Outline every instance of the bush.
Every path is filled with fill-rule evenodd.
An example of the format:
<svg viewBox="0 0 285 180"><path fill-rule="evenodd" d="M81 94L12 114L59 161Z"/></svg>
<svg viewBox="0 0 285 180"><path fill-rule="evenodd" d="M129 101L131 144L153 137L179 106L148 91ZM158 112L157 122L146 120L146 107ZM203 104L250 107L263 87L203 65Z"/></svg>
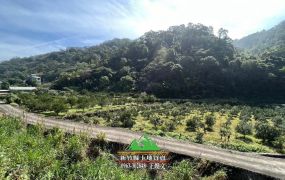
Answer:
<svg viewBox="0 0 285 180"><path fill-rule="evenodd" d="M193 132L197 130L200 126L201 125L201 121L199 117L197 116L193 116L191 119L187 120L186 124L187 128L187 130Z"/></svg>
<svg viewBox="0 0 285 180"><path fill-rule="evenodd" d="M162 125L162 121L158 115L154 115L150 117L150 121L154 126L156 130L157 128L157 126Z"/></svg>
<svg viewBox="0 0 285 180"><path fill-rule="evenodd" d="M135 123L131 113L127 111L125 112L124 112L120 115L119 120L121 123L122 121L122 127L126 128L130 128L133 127L133 126Z"/></svg>
<svg viewBox="0 0 285 180"><path fill-rule="evenodd" d="M213 114L207 114L205 118L205 123L207 127L206 128L211 131L213 130L213 127L216 122L216 120Z"/></svg>
<svg viewBox="0 0 285 180"><path fill-rule="evenodd" d="M90 101L88 97L86 96L82 96L78 98L77 103L77 108L83 109L83 113L85 110L85 109L90 107Z"/></svg>
<svg viewBox="0 0 285 180"><path fill-rule="evenodd" d="M272 142L274 143L272 143L274 147L280 150L284 150L283 149L285 150L285 137L283 136L278 137L275 141Z"/></svg>
<svg viewBox="0 0 285 180"><path fill-rule="evenodd" d="M181 162L177 163L175 163L170 171L167 171L163 178L163 179L167 179L171 180L179 178L179 179L184 180L190 180L195 178L197 172L196 171L193 165L187 160L182 160Z"/></svg>
<svg viewBox="0 0 285 180"><path fill-rule="evenodd" d="M162 130L166 131L171 132L175 130L175 125L173 120L169 120L171 121L164 121L163 125Z"/></svg>
<svg viewBox="0 0 285 180"><path fill-rule="evenodd" d="M222 144L221 143L221 147L224 148L238 151L243 152L256 152L260 153L264 152L263 153L267 152L271 153L273 151L268 148L261 145L257 145L242 143L238 143L230 142L232 143Z"/></svg>
<svg viewBox="0 0 285 180"><path fill-rule="evenodd" d="M70 106L71 108L77 104L78 98L76 96L72 95L67 98L67 102Z"/></svg>
<svg viewBox="0 0 285 180"><path fill-rule="evenodd" d="M252 130L253 126L252 128L252 123L249 121L240 120L239 124L236 126L236 131L239 133L243 134L244 138L245 138L246 135L250 135L252 134Z"/></svg>
<svg viewBox="0 0 285 180"><path fill-rule="evenodd" d="M203 143L203 139L204 133L200 131L199 130L196 134L195 138L195 142L202 144Z"/></svg>
<svg viewBox="0 0 285 180"><path fill-rule="evenodd" d="M284 118L281 116L276 116L272 118L272 120L275 126L281 129L283 132L284 134L285 128L285 116Z"/></svg>
<svg viewBox="0 0 285 180"><path fill-rule="evenodd" d="M9 94L5 99L6 103L10 104L13 103L21 104L21 100L17 95L12 93L13 94Z"/></svg>
<svg viewBox="0 0 285 180"><path fill-rule="evenodd" d="M256 127L256 137L262 139L263 142L271 143L271 142L276 140L281 134L280 129L279 129L268 122L259 122L258 124L257 122L255 129Z"/></svg>
<svg viewBox="0 0 285 180"><path fill-rule="evenodd" d="M252 115L247 112L243 112L242 110L242 113L240 115L240 120L243 121L250 121L251 116Z"/></svg>
<svg viewBox="0 0 285 180"><path fill-rule="evenodd" d="M204 178L204 180L227 180L228 179L227 176L226 172L223 170L218 170L218 171L214 173L214 175Z"/></svg>
<svg viewBox="0 0 285 180"><path fill-rule="evenodd" d="M260 122L266 122L266 117L264 113L257 113L259 114L255 114L255 119Z"/></svg>
<svg viewBox="0 0 285 180"><path fill-rule="evenodd" d="M225 140L229 141L231 134L231 129L228 123L227 122L223 124L220 129L220 136L222 140L224 136Z"/></svg>
<svg viewBox="0 0 285 180"><path fill-rule="evenodd" d="M96 117L91 117L90 120L91 123L96 125L100 123L100 118Z"/></svg>
<svg viewBox="0 0 285 180"><path fill-rule="evenodd" d="M68 108L63 99L57 99L53 101L51 106L51 110L53 110L57 115L61 112L63 112L67 111L67 107Z"/></svg>
<svg viewBox="0 0 285 180"><path fill-rule="evenodd" d="M239 112L239 107L238 106L234 106L229 110L231 111L229 111L232 116L237 116Z"/></svg>
<svg viewBox="0 0 285 180"><path fill-rule="evenodd" d="M141 93L139 98L142 102L147 103L152 103L156 101L156 97L153 95L149 95L146 93Z"/></svg>
<svg viewBox="0 0 285 180"><path fill-rule="evenodd" d="M72 136L68 141L66 145L65 146L64 156L67 158L69 163L73 163L76 162L81 161L86 157L86 153L87 143L86 138L82 136L83 137L77 136Z"/></svg>

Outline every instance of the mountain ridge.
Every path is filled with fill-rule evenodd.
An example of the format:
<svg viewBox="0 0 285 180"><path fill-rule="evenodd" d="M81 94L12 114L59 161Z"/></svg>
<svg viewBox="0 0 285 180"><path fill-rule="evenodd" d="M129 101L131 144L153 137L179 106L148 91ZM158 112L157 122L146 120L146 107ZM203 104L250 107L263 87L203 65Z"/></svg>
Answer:
<svg viewBox="0 0 285 180"><path fill-rule="evenodd" d="M280 23L273 27L267 30L263 30L246 36L238 40L233 41L233 43L236 47L241 48L247 50L252 53L257 54L259 54L268 49L273 49L280 46L284 46L285 40L285 20L284 20L280 22Z"/></svg>
<svg viewBox="0 0 285 180"><path fill-rule="evenodd" d="M199 24L190 23L187 25L173 26L164 31L150 31L135 40L125 39L114 39L93 47L83 48L70 48L65 50L27 58L17 58L0 63L0 80L13 85L24 85L25 78L31 74L37 74L42 77L43 83L54 89L62 90L67 89L97 91L128 92L146 92L161 97L179 98L238 97L249 97L253 98L262 97L273 97L284 98L283 93L285 91L284 74L285 65L283 49L278 47L268 51L262 56L256 56L243 53L236 49L227 34L227 30L221 28L216 36L213 32L213 28Z"/></svg>

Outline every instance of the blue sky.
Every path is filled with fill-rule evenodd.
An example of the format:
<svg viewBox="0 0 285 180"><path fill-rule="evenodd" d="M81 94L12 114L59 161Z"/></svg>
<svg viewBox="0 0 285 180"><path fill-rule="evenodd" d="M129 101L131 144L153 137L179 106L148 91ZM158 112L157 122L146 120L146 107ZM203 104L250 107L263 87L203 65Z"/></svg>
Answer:
<svg viewBox="0 0 285 180"><path fill-rule="evenodd" d="M72 47L91 46L113 38L136 38L140 36L145 32L151 30L163 30L173 25L187 24L188 22L197 23L201 23L209 26L213 26L216 32L221 26L229 30L229 35L233 38L239 38L254 32L270 28L285 19L285 0L190 0L83 0L0 0L0 61L9 59L13 57L24 57Z"/></svg>

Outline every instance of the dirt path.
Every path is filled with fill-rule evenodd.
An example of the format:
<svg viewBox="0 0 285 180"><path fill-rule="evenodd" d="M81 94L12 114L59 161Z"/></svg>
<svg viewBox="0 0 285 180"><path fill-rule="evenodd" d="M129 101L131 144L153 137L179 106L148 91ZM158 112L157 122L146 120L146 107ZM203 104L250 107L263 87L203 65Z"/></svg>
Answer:
<svg viewBox="0 0 285 180"><path fill-rule="evenodd" d="M285 180L285 159L266 157L255 154L238 152L205 145L198 144L181 141L175 139L169 138L152 136L152 139L155 140L159 147L165 150L178 154L186 155L187 156L203 158L212 161L235 167L240 168L265 175ZM42 124L48 128L57 127L68 132L74 133L78 133L82 132L86 133L91 137L96 137L97 134L101 132L106 134L106 140L119 143L125 144L129 144L135 138L139 138L143 133L133 132L129 130L120 128L102 127L81 123L61 120L43 117L33 113L28 113L18 108L13 107L10 105L0 104L0 111L5 114L19 117L29 124Z"/></svg>

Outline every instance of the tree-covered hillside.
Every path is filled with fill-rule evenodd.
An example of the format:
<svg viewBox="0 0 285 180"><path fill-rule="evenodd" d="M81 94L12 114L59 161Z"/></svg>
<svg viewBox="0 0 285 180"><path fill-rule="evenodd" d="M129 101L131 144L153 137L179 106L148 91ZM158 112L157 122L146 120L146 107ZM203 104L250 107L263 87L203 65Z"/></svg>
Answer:
<svg viewBox="0 0 285 180"><path fill-rule="evenodd" d="M249 35L239 40L234 41L234 45L239 48L242 48L254 53L262 53L266 50L270 51L280 49L278 48L283 47L284 50L285 36L285 21L282 22L276 26L266 31L266 30Z"/></svg>
<svg viewBox="0 0 285 180"><path fill-rule="evenodd" d="M115 39L96 46L85 48L69 48L65 50L27 58L15 58L0 64L0 80L7 81L11 84L21 84L29 74L36 73L42 76L43 82L51 84L51 88L60 89L67 87L80 90L85 89L93 91L107 91L126 92L135 91L152 93L159 97L184 98L184 97L199 98L209 97L278 98L284 98L285 86L285 58L284 54L270 51L260 56L245 55L236 51L231 40L227 35L227 30L220 29L218 35L214 35L212 27L208 27L200 24L193 24L189 23L187 26L183 25L170 27L168 30L155 32L153 31L148 32L139 38L134 40L124 39Z"/></svg>

